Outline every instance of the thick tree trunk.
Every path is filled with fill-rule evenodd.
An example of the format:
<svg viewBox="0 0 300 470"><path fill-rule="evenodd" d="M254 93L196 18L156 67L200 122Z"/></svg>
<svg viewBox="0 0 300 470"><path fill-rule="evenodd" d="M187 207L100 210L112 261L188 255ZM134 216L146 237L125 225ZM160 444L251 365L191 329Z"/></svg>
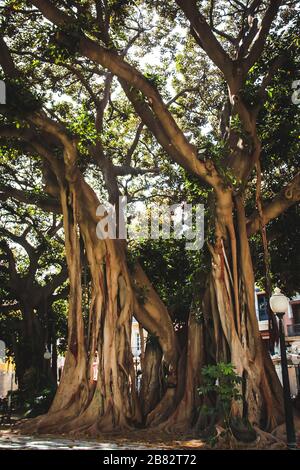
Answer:
<svg viewBox="0 0 300 470"><path fill-rule="evenodd" d="M234 365L239 376L243 379L242 391L243 398L241 403L233 403L232 412L234 416L246 419L253 425L270 430L283 421L282 391L280 383L268 352L262 343L255 311L254 295L254 278L246 227L243 202L241 197L235 197L236 222L233 221L233 205L230 192L223 191L221 199L217 199L216 210L216 237L214 245L210 246L212 261L212 270L208 280L208 285L202 300L200 309L203 314L203 324L197 324L191 313L189 322L187 364L185 375L185 386L184 393L175 410L165 423L165 430L191 430L195 424L198 430L200 417L199 412L199 398L196 391L201 379L201 367L206 363L230 362Z"/></svg>
<svg viewBox="0 0 300 470"><path fill-rule="evenodd" d="M69 272L70 288L68 327L68 348L65 364L57 393L48 414L32 421L24 429L33 429L42 432L79 432L95 436L100 432L128 428L140 423L142 419L136 387L135 374L131 349L131 326L133 313L150 333L157 337L163 353L163 359L169 371L167 381L176 383L176 373L177 359L175 336L169 315L141 268L137 266L131 274L126 263L126 246L122 240L99 240L96 235L96 225L99 221L96 212L99 203L94 192L84 181L78 171L75 178L68 188L61 187L61 202L63 210L67 260ZM82 311L81 260L79 234L83 241L91 278L91 296L87 331L84 331ZM135 291L141 287L147 287L147 299L141 303ZM98 358L98 378L93 380L93 364L97 352Z"/></svg>
<svg viewBox="0 0 300 470"><path fill-rule="evenodd" d="M18 381L18 386L19 390L23 391L26 396L30 398L36 393L41 390L42 387L46 385L46 379L43 354L44 354L44 341L42 329L33 307L30 304L22 302L22 328L20 332L21 337L18 343L14 341L14 346L16 350L16 373Z"/></svg>
<svg viewBox="0 0 300 470"><path fill-rule="evenodd" d="M233 210L221 204L217 218L217 238L215 246L211 248L212 256L212 282L222 331L230 352L230 360L236 368L237 372L243 379L243 402L239 409L234 410L242 417L248 418L251 423L267 429L271 429L282 421L283 416L281 387L274 367L269 356L262 343L255 311L254 292L254 280L252 264L246 229L246 222L242 197L235 197L236 222L235 226L231 215ZM227 240L220 237L224 219L228 235Z"/></svg>
<svg viewBox="0 0 300 470"><path fill-rule="evenodd" d="M161 399L165 390L163 373L162 368L162 352L156 338L150 338L147 342L142 368L142 377L141 390L139 395L143 419L146 420L148 415L155 407Z"/></svg>
<svg viewBox="0 0 300 470"><path fill-rule="evenodd" d="M184 349L180 360L179 370L182 371L178 379L178 384L175 402L177 405L167 421L161 424L162 428L170 432L182 432L190 430L195 426L199 412L200 398L197 390L201 382L201 369L204 363L204 348L203 325L202 321L197 318L195 314L194 305L189 315L188 328L188 335L187 348Z"/></svg>
<svg viewBox="0 0 300 470"><path fill-rule="evenodd" d="M203 319L199 322L191 313L189 322L187 347L179 353L173 325L166 309L139 264L130 272L127 265L125 244L120 240L99 240L96 235L96 225L99 220L96 216L98 201L93 192L78 172L68 188L61 187L61 201L63 209L66 240L66 251L70 282L68 351L60 385L49 413L33 422L30 427L41 432L58 431L84 433L94 436L103 431L121 430L144 422L148 425L172 429L186 430L199 425L199 400L197 389L201 380L201 367L207 363L223 361L233 363L238 373L243 379L243 401L239 404L233 404L233 413L267 429L271 428L282 421L281 389L272 363L263 347L259 333L254 304L254 281L242 199L236 198L236 225L233 221L233 201L231 191L222 189L216 200L216 237L214 245L210 246L212 258L212 270L202 302ZM144 403L142 416L137 393L131 346L131 323L133 314L144 328L158 340L166 373L165 390L160 401L155 403L152 386L158 387L158 381L146 369L144 377L144 388L151 392L149 400ZM85 332L82 311L81 262L79 234L83 241L90 272L91 286L88 327ZM97 351L99 372L97 379L93 380L93 367ZM147 295L142 301L137 294L142 287ZM159 370L158 357L153 356L152 363Z"/></svg>

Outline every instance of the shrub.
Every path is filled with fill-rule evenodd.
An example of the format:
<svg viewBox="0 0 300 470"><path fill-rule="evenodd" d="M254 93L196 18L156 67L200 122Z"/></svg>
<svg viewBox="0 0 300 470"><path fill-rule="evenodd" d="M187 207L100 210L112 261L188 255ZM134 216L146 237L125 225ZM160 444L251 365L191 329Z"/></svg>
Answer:
<svg viewBox="0 0 300 470"><path fill-rule="evenodd" d="M210 365L203 367L202 372L203 382L202 386L198 388L198 392L201 396L206 397L210 401L211 405L204 405L201 411L212 417L215 423L217 419L221 421L224 429L220 436L228 440L232 434L231 427L231 414L232 402L240 400L242 396L240 392L240 387L242 379L236 372L234 366L230 363L225 363L221 362L215 365ZM210 437L210 444L215 445L218 438L214 432Z"/></svg>

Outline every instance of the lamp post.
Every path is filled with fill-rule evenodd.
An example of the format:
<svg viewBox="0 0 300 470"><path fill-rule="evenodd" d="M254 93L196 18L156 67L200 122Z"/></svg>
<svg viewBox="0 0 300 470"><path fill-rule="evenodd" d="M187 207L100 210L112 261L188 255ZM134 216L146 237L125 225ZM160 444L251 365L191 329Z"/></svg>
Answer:
<svg viewBox="0 0 300 470"><path fill-rule="evenodd" d="M45 360L50 360L51 358L51 354L49 350L48 351L48 346L46 345L44 354L43 356Z"/></svg>
<svg viewBox="0 0 300 470"><path fill-rule="evenodd" d="M288 370L285 341L285 336L282 319L285 313L287 312L289 304L288 300L281 292L279 288L275 288L274 293L270 299L270 306L272 310L277 317L279 321L280 350L281 354L281 364L283 388L283 392L285 415L287 439L287 444L289 448L296 448L296 439L291 398Z"/></svg>

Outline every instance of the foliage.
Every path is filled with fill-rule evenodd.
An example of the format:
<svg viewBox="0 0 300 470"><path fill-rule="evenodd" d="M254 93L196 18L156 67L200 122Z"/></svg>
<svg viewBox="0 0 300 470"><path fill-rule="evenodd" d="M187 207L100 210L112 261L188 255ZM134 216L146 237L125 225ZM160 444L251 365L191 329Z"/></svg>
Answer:
<svg viewBox="0 0 300 470"><path fill-rule="evenodd" d="M140 0L109 0L95 4L86 0L78 2L55 1L57 7L74 17L72 24L52 27L30 3L20 0L4 0L1 6L1 30L19 70L18 79L8 79L1 73L0 78L7 81L8 111L1 116L1 126L20 132L21 138L0 138L0 177L1 219L5 228L13 232L13 239L1 232L0 295L3 303L19 301L18 294L10 281L9 252L15 257L17 274L22 283L22 292L45 292L60 270L64 260L63 232L54 237L48 235L52 219L37 205L57 200L49 191L49 175L31 142L22 141L22 133L36 131L35 125L26 119L30 113L42 111L63 129L76 146L78 167L86 180L101 199L108 199L109 177L114 176L119 192L132 202L149 200L172 203L183 201L206 204L206 240L213 244L215 232L215 203L212 192L198 177L191 176L169 159L165 148L161 148L152 132L144 125L134 146L141 120L120 81L97 62L80 54L79 36L83 33L112 54L118 54L142 73L146 83L156 89L187 140L195 149L200 160L213 163L224 182L236 194L240 189L240 183L227 163L231 150L226 137L220 133L220 123L228 92L224 77L207 56L202 47L197 46L188 22L176 2ZM282 8L271 30L263 55L252 67L239 94L243 102L252 109L263 99L259 92L263 78L281 53L285 58L265 91L264 103L257 117L257 129L262 145L262 204L268 204L297 171L300 146L299 132L300 110L291 103L291 85L299 69L299 10L290 2ZM129 268L133 269L136 260L140 261L159 294L168 307L175 324L186 324L194 292L211 267L207 246L200 252L186 252L184 240L171 240L146 240L130 243L128 254ZM299 257L297 251L299 236L299 208L294 206L268 225L272 276L291 295L300 289ZM203 370L204 385L198 392L214 401L228 427L231 402L239 399L239 382L231 365L221 363ZM47 315L44 300L33 306L45 336L53 321L60 343L61 353L67 347L65 284L63 280L46 300L51 318ZM233 21L242 2L211 2L207 0L199 3L207 16L213 11L214 30L226 32L228 36L239 37L240 21ZM0 326L10 353L14 355L14 339L20 344L24 340L22 310L13 306L8 314L0 311ZM263 287L265 273L260 235L255 234L251 241L256 280ZM246 218L252 214L256 206L256 174L254 170L248 180L245 194ZM37 136L40 144L43 140L61 165L64 155L61 142L38 129ZM228 125L247 149L252 143L238 116L232 113ZM16 241L28 229L27 240L40 255L34 270L29 255ZM131 85L129 89L137 95L139 105L156 121L155 109L151 100ZM218 39L228 54L234 56L232 43L222 33ZM135 286L138 300L144 304L148 298L145 286ZM196 321L203 322L203 313L199 304L194 303ZM20 190L28 203L21 203L11 195ZM87 301L89 286L83 299Z"/></svg>
<svg viewBox="0 0 300 470"><path fill-rule="evenodd" d="M212 401L212 405L207 405L202 408L202 411L211 416L220 418L224 427L224 431L220 435L220 437L230 438L231 433L231 425L230 421L232 405L233 401L237 402L242 398L241 389L242 378L238 376L233 365L230 363L225 363L221 362L215 365L208 365L202 368L201 372L203 381L202 385L198 388L198 392L202 397L207 398ZM211 444L215 445L218 438L214 434L211 438Z"/></svg>
<svg viewBox="0 0 300 470"><path fill-rule="evenodd" d="M168 240L146 240L130 247L130 252L134 258L139 260L153 283L158 293L167 306L173 318L175 323L186 322L190 308L194 290L195 283L198 279L205 269L202 253L197 251L188 251L185 247L186 239L176 240L172 238Z"/></svg>
<svg viewBox="0 0 300 470"><path fill-rule="evenodd" d="M53 388L45 388L40 391L37 395L31 397L24 401L22 400L23 407L24 411L24 418L32 418L42 414L46 414L49 409L55 395L56 388L52 387Z"/></svg>

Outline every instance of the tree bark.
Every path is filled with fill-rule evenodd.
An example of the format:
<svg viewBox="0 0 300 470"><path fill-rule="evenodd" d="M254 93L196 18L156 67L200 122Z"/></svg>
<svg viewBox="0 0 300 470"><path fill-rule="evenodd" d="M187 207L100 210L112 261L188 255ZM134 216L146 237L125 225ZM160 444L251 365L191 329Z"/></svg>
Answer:
<svg viewBox="0 0 300 470"><path fill-rule="evenodd" d="M251 424L269 431L283 422L282 392L280 383L268 352L263 344L259 331L255 310L254 295L254 278L246 227L243 199L239 196L233 201L231 191L224 190L221 200L217 198L216 209L216 241L210 248L212 259L212 269L208 279L208 285L200 303L203 316L203 323L197 323L191 312L189 321L187 362L184 393L175 410L163 425L166 430L175 430L186 431L198 426L201 415L201 408L197 388L201 381L201 368L207 363L230 362L235 366L237 374L244 380L241 389L243 398L240 403L233 403L232 410L233 416L249 420ZM232 217L235 202L236 221Z"/></svg>
<svg viewBox="0 0 300 470"><path fill-rule="evenodd" d="M44 352L44 345L42 329L33 307L29 304L21 303L22 319L22 326L20 330L20 337L18 342L14 341L13 343L15 351L16 363L16 374L18 382L18 388L27 396L31 397L42 388L46 384L44 366L44 360L43 356Z"/></svg>
<svg viewBox="0 0 300 470"><path fill-rule="evenodd" d="M247 419L252 423L270 429L282 421L282 409L280 384L270 358L263 347L258 328L254 302L254 279L244 211L243 192L250 174L259 161L260 143L256 129L256 112L242 101L241 92L249 69L261 54L269 29L281 2L276 0L265 11L259 33L247 56L232 60L215 37L195 1L187 2L177 1L189 20L197 42L224 74L228 86L231 117L238 117L243 132L228 128L229 153L224 156L223 168L231 172L238 182L240 188L229 187L211 160L201 161L198 157L196 148L188 141L164 103L159 93L140 72L114 51L106 49L80 32L78 39L79 53L108 69L119 78L136 111L173 160L206 182L215 193L215 241L210 246L212 265L207 287L202 301L203 323L198 323L190 315L187 347L179 352L171 318L139 265L131 274L127 266L125 245L119 240L98 240L95 234L97 199L75 167L76 158L75 143L55 124L41 114L35 114L30 122L43 130L54 134L63 146L67 184L59 183L66 235L66 252L69 270L70 288L68 353L60 386L49 413L36 423L40 430L58 429L84 431L94 435L103 430L122 429L141 421L141 414L135 387L135 379L130 346L131 319L133 314L142 325L157 338L167 370L166 389L160 401L154 407L154 400L147 405L146 425L186 428L194 427L198 420L197 413L199 401L196 390L200 380L201 367L205 364L223 361L233 363L238 374L243 378L242 402L233 404L233 414ZM82 313L82 304L79 232L83 241L89 266L92 287L88 335L86 342ZM75 19L46 0L31 1L54 25L72 25ZM96 350L99 358L99 372L96 384L91 379L91 371ZM67 48L73 39L61 30L56 39ZM140 302L136 293L136 287L144 287L148 290L146 301ZM140 91L146 97L141 106L136 96ZM233 196L235 190L240 196Z"/></svg>
<svg viewBox="0 0 300 470"><path fill-rule="evenodd" d="M77 169L67 185L61 185L61 204L63 211L67 262L69 273L70 286L68 328L68 348L64 367L58 390L49 412L45 415L25 425L25 430L34 429L40 432L79 432L94 436L101 432L129 428L142 421L142 417L136 388L135 374L131 349L131 325L133 313L150 334L157 336L163 353L163 359L168 369L168 382L176 383L177 358L175 337L171 320L166 309L139 265L132 274L128 268L126 258L126 248L124 240L98 239L96 233L96 225L99 221L96 212L99 202L94 192L86 183ZM85 332L82 313L81 258L79 236L83 241L90 273L91 293L88 327ZM98 355L99 367L97 382L93 380L92 369L96 351ZM138 286L147 288L147 298L142 304L135 291Z"/></svg>

